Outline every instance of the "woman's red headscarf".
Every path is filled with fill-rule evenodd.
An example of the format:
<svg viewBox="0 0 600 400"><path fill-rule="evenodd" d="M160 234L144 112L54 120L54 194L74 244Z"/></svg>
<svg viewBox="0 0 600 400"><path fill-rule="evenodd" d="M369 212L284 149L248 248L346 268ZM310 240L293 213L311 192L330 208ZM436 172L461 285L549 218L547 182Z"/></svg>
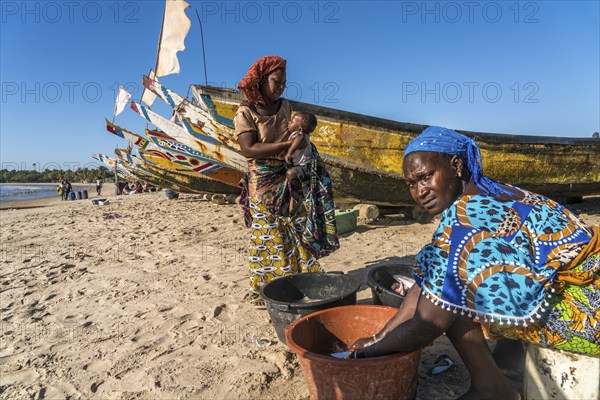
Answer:
<svg viewBox="0 0 600 400"><path fill-rule="evenodd" d="M281 68L286 69L286 60L278 56L272 55L263 57L254 62L243 79L239 82L238 89L242 91L249 102L258 105L264 105L265 103L260 89L260 85L264 77L273 72Z"/></svg>

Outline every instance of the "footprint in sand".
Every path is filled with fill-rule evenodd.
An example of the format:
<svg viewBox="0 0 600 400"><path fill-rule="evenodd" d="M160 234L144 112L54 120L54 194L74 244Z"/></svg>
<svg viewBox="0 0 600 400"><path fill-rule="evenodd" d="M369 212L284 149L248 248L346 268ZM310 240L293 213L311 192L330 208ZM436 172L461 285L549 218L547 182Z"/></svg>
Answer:
<svg viewBox="0 0 600 400"><path fill-rule="evenodd" d="M229 306L223 303L216 307L213 311L213 317L217 320L221 322L230 322L233 318L235 311L240 307L234 304Z"/></svg>
<svg viewBox="0 0 600 400"><path fill-rule="evenodd" d="M3 372L0 376L0 386L19 385L25 385L30 384L34 382L39 378L39 374L33 369L27 369L13 372Z"/></svg>

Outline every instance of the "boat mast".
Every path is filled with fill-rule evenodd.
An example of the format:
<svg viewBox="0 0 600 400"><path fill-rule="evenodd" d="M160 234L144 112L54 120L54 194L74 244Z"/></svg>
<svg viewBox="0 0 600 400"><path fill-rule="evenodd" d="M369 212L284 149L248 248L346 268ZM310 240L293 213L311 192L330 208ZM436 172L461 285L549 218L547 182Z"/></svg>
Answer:
<svg viewBox="0 0 600 400"><path fill-rule="evenodd" d="M119 194L118 191L119 185L117 170L117 160L115 157L114 166L114 177L116 189L116 193L117 195Z"/></svg>
<svg viewBox="0 0 600 400"><path fill-rule="evenodd" d="M162 41L164 26L166 11L167 5L167 1L169 0L165 0L165 6L162 20L160 33L157 48L157 54L156 59L155 70L153 71L158 71L159 62L160 46Z"/></svg>
<svg viewBox="0 0 600 400"><path fill-rule="evenodd" d="M204 40L202 23L198 13L197 9L195 9L200 28L201 36L202 51L204 67L205 85L208 86L207 73L206 63L205 50Z"/></svg>

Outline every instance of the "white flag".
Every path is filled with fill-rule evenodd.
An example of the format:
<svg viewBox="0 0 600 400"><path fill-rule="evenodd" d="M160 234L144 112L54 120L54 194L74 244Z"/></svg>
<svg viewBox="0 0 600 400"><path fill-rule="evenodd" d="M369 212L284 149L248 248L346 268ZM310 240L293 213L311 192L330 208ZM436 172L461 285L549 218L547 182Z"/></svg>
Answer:
<svg viewBox="0 0 600 400"><path fill-rule="evenodd" d="M129 93L120 85L116 101L115 103L114 114L115 117L123 111L132 95Z"/></svg>
<svg viewBox="0 0 600 400"><path fill-rule="evenodd" d="M176 73L179 73L180 69L179 62L177 58L177 52L185 50L184 40L191 26L191 23L184 10L191 6L183 0L166 0L164 20L159 48L158 52L156 76L159 77Z"/></svg>
<svg viewBox="0 0 600 400"><path fill-rule="evenodd" d="M149 107L151 107L153 103L156 98L156 95L149 90L145 88L141 99L141 101L144 103ZM155 80L155 75L154 71L150 70L149 75L148 75L150 79Z"/></svg>

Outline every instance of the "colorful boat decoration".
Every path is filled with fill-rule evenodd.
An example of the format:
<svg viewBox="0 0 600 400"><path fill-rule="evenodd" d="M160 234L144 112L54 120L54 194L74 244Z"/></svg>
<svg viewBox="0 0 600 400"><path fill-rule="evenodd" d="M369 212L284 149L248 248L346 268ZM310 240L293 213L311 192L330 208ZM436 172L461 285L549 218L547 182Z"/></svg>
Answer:
<svg viewBox="0 0 600 400"><path fill-rule="evenodd" d="M148 171L141 171L128 163L129 162L118 159L114 159L102 154L93 154L92 157L104 163L112 170L116 170L117 175L123 180L132 182L135 181L144 181L158 187L163 187L165 183L153 175Z"/></svg>
<svg viewBox="0 0 600 400"><path fill-rule="evenodd" d="M92 158L93 158L105 164L111 171L115 171L118 177L126 180L130 179L133 180L138 178L132 174L128 171L114 159L111 158L103 154L92 154Z"/></svg>
<svg viewBox="0 0 600 400"><path fill-rule="evenodd" d="M105 118L106 127L107 131L126 140L130 143L140 148L145 149L149 146L149 148L153 148L153 145L146 139L141 136L134 133L112 123L107 119Z"/></svg>
<svg viewBox="0 0 600 400"><path fill-rule="evenodd" d="M150 174L154 178L162 182L164 186L182 193L209 193L232 194L239 194L240 189L214 180L206 178L199 174L182 169L180 166L174 165L162 153L155 151L139 150L140 157L130 154L124 149L116 149L115 154L118 159L128 163L142 173Z"/></svg>
<svg viewBox="0 0 600 400"><path fill-rule="evenodd" d="M237 187L244 173L229 167L223 163L217 163L213 160L199 152L179 142L162 132L154 130L146 130L146 134L150 140L148 140L119 126L113 124L107 120L105 120L108 131L126 140L130 143L140 146L138 152L144 161L147 161L146 157L151 157L152 163L155 167L170 169L176 172L195 175L196 174L222 182L233 187ZM222 185L211 185L211 187L220 187L223 189ZM145 150L144 155L139 150Z"/></svg>
<svg viewBox="0 0 600 400"><path fill-rule="evenodd" d="M150 110L138 103L131 101L131 108L139 115L177 141L185 145L197 150L218 164L231 167L241 172L245 172L247 168L247 161L242 155L228 147L221 144L216 144L197 137L193 137L186 128Z"/></svg>
<svg viewBox="0 0 600 400"><path fill-rule="evenodd" d="M146 130L146 134L150 140L156 144L160 148L174 155L178 163L188 162L190 169L203 175L229 185L237 187L244 174L240 171L230 167L223 163L216 163L198 151L175 140L163 132L152 130Z"/></svg>
<svg viewBox="0 0 600 400"><path fill-rule="evenodd" d="M131 154L129 152L127 149L120 149L116 148L115 151L116 160L122 164L125 169L126 169L140 180L147 181L153 180L154 182L158 182L162 185L161 180L156 177L152 172L148 170L147 166L142 159Z"/></svg>
<svg viewBox="0 0 600 400"><path fill-rule="evenodd" d="M155 153L155 155L170 162L162 167L184 173L201 174L208 178L215 179L223 182L232 186L237 186L243 174L236 170L232 169L221 163L216 163L211 159L199 152L178 142L162 132L151 130L145 130L150 141L136 134L105 120L108 131L126 140L130 143L140 146L140 149Z"/></svg>
<svg viewBox="0 0 600 400"><path fill-rule="evenodd" d="M147 76L143 76L143 81L144 87L159 97L167 104L172 107L182 122L186 122L184 126L195 138L199 131L204 132L212 138L232 149L239 148L235 136L231 131L230 126L231 121L221 121L219 115L211 114L212 110L208 108L203 109L191 103L181 96L161 84L157 81L152 79Z"/></svg>

